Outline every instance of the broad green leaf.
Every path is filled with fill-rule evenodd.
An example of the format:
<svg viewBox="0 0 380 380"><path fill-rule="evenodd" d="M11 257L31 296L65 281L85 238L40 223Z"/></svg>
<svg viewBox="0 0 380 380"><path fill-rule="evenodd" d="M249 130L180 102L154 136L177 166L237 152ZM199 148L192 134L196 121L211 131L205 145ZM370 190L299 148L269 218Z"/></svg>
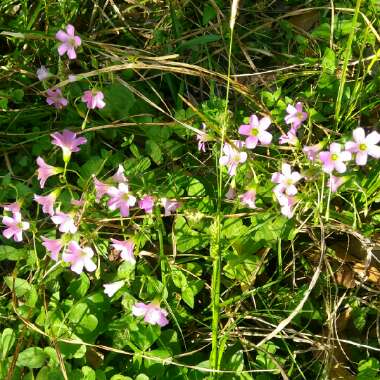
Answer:
<svg viewBox="0 0 380 380"><path fill-rule="evenodd" d="M24 248L17 248L10 246L5 245L1 245L0 248L0 261L5 260L17 261L26 257L28 251Z"/></svg>
<svg viewBox="0 0 380 380"><path fill-rule="evenodd" d="M47 359L48 359L48 355L46 354L42 348L36 347L30 347L20 353L17 360L16 365L20 367L24 366L30 368L41 368L44 364Z"/></svg>
<svg viewBox="0 0 380 380"><path fill-rule="evenodd" d="M26 280L19 278L14 278L10 276L5 276L4 280L7 286L13 291L14 288L17 297L21 297L31 290L31 286L30 285Z"/></svg>
<svg viewBox="0 0 380 380"><path fill-rule="evenodd" d="M78 299L82 297L86 294L88 290L90 285L90 281L88 277L85 273L81 273L81 275L77 278L71 281L70 285L68 286L67 290L73 297Z"/></svg>
<svg viewBox="0 0 380 380"><path fill-rule="evenodd" d="M2 333L0 341L1 357L3 361L8 355L16 340L16 336L14 331L10 328L5 328Z"/></svg>

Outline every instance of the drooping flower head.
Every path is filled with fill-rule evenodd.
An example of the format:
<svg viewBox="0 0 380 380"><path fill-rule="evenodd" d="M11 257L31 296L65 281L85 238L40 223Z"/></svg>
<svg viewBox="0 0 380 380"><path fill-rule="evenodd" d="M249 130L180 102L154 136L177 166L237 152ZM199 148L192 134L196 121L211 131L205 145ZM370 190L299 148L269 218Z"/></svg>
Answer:
<svg viewBox="0 0 380 380"><path fill-rule="evenodd" d="M331 143L329 151L324 151L319 153L319 157L323 164L322 168L324 172L328 173L332 173L334 169L339 173L344 173L346 170L346 165L344 162L351 160L351 153L347 151L341 151L341 145L338 143Z"/></svg>
<svg viewBox="0 0 380 380"><path fill-rule="evenodd" d="M338 188L343 184L346 182L347 178L343 177L339 177L332 175L330 175L330 177L328 180L327 186L329 187L332 193L333 193L337 192Z"/></svg>
<svg viewBox="0 0 380 380"><path fill-rule="evenodd" d="M112 297L116 292L124 286L125 281L121 280L116 282L107 284L103 284L104 289L104 293L108 295L108 297Z"/></svg>
<svg viewBox="0 0 380 380"><path fill-rule="evenodd" d="M16 212L11 216L13 217L5 216L2 219L2 223L7 227L3 232L3 236L8 239L12 238L13 236L14 241L19 242L23 241L22 240L22 232L29 229L29 224L28 222L22 221L22 217L20 212Z"/></svg>
<svg viewBox="0 0 380 380"><path fill-rule="evenodd" d="M47 94L46 101L49 105L53 105L58 109L62 109L62 108L67 106L68 105L68 101L67 99L63 97L61 90L58 88L54 90L52 89L48 89L46 93Z"/></svg>
<svg viewBox="0 0 380 380"><path fill-rule="evenodd" d="M378 132L374 131L365 136L365 132L363 128L359 127L353 131L353 140L355 141L350 141L345 144L345 149L350 152L356 154L355 160L357 165L363 166L367 164L368 155L377 159L380 159L380 146L376 145L380 142L380 135Z"/></svg>
<svg viewBox="0 0 380 380"><path fill-rule="evenodd" d="M79 36L75 35L75 30L73 25L69 24L66 27L66 32L60 29L56 34L56 39L62 42L58 48L58 52L60 56L64 55L66 52L69 59L75 59L77 55L75 49L81 45L81 40Z"/></svg>
<svg viewBox="0 0 380 380"><path fill-rule="evenodd" d="M124 173L124 169L123 165L119 164L118 168L116 172L111 178L111 180L117 183L127 183L128 181Z"/></svg>
<svg viewBox="0 0 380 380"><path fill-rule="evenodd" d="M113 244L111 244L114 249L120 252L120 257L124 260L131 263L131 264L135 264L136 260L134 254L134 240L130 239L126 241L122 241L115 239L111 238L111 240Z"/></svg>
<svg viewBox="0 0 380 380"><path fill-rule="evenodd" d="M4 211L12 212L13 214L18 213L20 212L20 208L21 208L20 204L17 202L11 202L13 203L1 205L0 207L3 207Z"/></svg>
<svg viewBox="0 0 380 380"><path fill-rule="evenodd" d="M42 245L43 245L50 254L51 258L55 261L58 261L58 257L63 245L60 239L50 239L43 236L40 237L43 241Z"/></svg>
<svg viewBox="0 0 380 380"><path fill-rule="evenodd" d="M119 208L121 216L125 217L129 216L129 208L135 205L137 199L129 192L129 188L127 183L119 183L118 187L113 187L113 186L108 189L107 193L110 197L108 202L108 206L111 211L114 211Z"/></svg>
<svg viewBox="0 0 380 380"><path fill-rule="evenodd" d="M311 146L304 146L302 150L307 157L310 161L314 161L318 158L318 154L321 150L322 149L322 145L323 144L319 143Z"/></svg>
<svg viewBox="0 0 380 380"><path fill-rule="evenodd" d="M149 195L144 195L142 199L138 201L138 204L139 208L143 209L145 212L150 214L153 212L154 202L154 197Z"/></svg>
<svg viewBox="0 0 380 380"><path fill-rule="evenodd" d="M241 152L240 149L242 149L244 145L243 141L234 140L233 142L236 148L228 143L224 143L223 150L225 155L220 157L219 161L220 165L228 167L228 174L233 177L236 173L236 170L239 163L244 163L247 158L247 152Z"/></svg>
<svg viewBox="0 0 380 380"><path fill-rule="evenodd" d="M68 162L70 158L72 152L77 152L80 150L79 145L85 144L87 141L87 139L83 137L77 137L77 134L71 131L65 129L62 133L58 132L51 133L52 140L52 144L58 146L62 149L63 153L63 158L65 162Z"/></svg>
<svg viewBox="0 0 380 380"><path fill-rule="evenodd" d="M56 194L57 193L53 192L52 193L46 196L42 196L35 194L34 195L34 200L39 204L42 206L42 211L52 216L54 215L54 204L56 200Z"/></svg>
<svg viewBox="0 0 380 380"><path fill-rule="evenodd" d="M37 170L38 174L38 179L40 182L40 188L44 188L46 180L51 176L58 174L63 172L63 169L46 164L44 160L40 157L38 157L36 161L38 165L39 166Z"/></svg>
<svg viewBox="0 0 380 380"><path fill-rule="evenodd" d="M174 200L170 200L166 198L161 198L161 203L164 208L164 214L165 216L169 216L177 210L181 205L178 201Z"/></svg>
<svg viewBox="0 0 380 380"><path fill-rule="evenodd" d="M256 203L255 205L256 197L256 191L254 190L249 190L240 196L240 199L241 203L242 203L248 207L253 209L256 208Z"/></svg>
<svg viewBox="0 0 380 380"><path fill-rule="evenodd" d="M96 265L91 259L94 255L93 250L89 247L81 248L77 242L71 241L62 256L64 262L68 262L71 263L70 269L74 272L78 274L82 273L84 267L88 272L92 272L96 270Z"/></svg>
<svg viewBox="0 0 380 380"><path fill-rule="evenodd" d="M287 107L286 112L287 110L287 115L285 116L285 120L286 124L290 124L297 130L303 122L307 119L308 115L307 113L303 111L303 106L301 102L297 102L295 106L295 107L289 104Z"/></svg>
<svg viewBox="0 0 380 380"><path fill-rule="evenodd" d="M292 128L286 133L288 134L281 135L279 139L279 144L281 145L288 144L294 146L296 146L299 140L298 139L296 134L296 130L293 128Z"/></svg>
<svg viewBox="0 0 380 380"><path fill-rule="evenodd" d="M300 173L296 171L292 172L291 165L284 163L282 165L282 172L277 172L273 173L272 178L272 183L277 183L273 191L277 194L283 193L285 192L287 196L295 195L298 191L295 185L302 177Z"/></svg>
<svg viewBox="0 0 380 380"><path fill-rule="evenodd" d="M43 64L38 70L37 68L36 74L39 80L42 81L50 77L51 75L48 70Z"/></svg>
<svg viewBox="0 0 380 380"><path fill-rule="evenodd" d="M167 311L161 308L157 304L153 303L145 304L140 302L135 304L132 308L132 314L137 317L144 316L144 321L150 324L154 325L156 324L162 327L167 325L169 322L167 318L166 318L168 314Z"/></svg>
<svg viewBox="0 0 380 380"><path fill-rule="evenodd" d="M85 91L82 97L82 101L86 103L88 109L93 109L97 108L101 109L105 107L105 102L103 101L104 97L104 94L100 91L95 90L93 89L94 90L89 90Z"/></svg>
<svg viewBox="0 0 380 380"><path fill-rule="evenodd" d="M74 233L77 231L77 227L75 225L72 215L58 211L51 218L54 224L59 225L59 231L65 233Z"/></svg>
<svg viewBox="0 0 380 380"><path fill-rule="evenodd" d="M202 123L202 131L198 133L197 132L196 138L198 142L198 150L201 152L206 152L206 144L210 139L206 131L206 127L205 123Z"/></svg>
<svg viewBox="0 0 380 380"><path fill-rule="evenodd" d="M267 145L271 143L272 139L272 135L265 130L269 127L271 123L271 119L268 117L263 117L260 121L256 115L251 115L250 119L250 123L247 125L241 125L239 128L239 133L242 135L248 136L245 141L245 144L248 149L254 149L259 142L263 145Z"/></svg>
<svg viewBox="0 0 380 380"><path fill-rule="evenodd" d="M275 195L281 207L281 211L282 215L287 216L285 217L291 218L294 214L293 206L297 203L296 198L293 196L289 196L283 193L274 192Z"/></svg>
<svg viewBox="0 0 380 380"><path fill-rule="evenodd" d="M94 176L93 179L94 179L94 183L96 194L96 202L99 202L102 197L106 194L107 194L110 187L109 185L100 181Z"/></svg>
<svg viewBox="0 0 380 380"><path fill-rule="evenodd" d="M225 198L229 200L231 200L235 199L237 194L236 192L236 188L234 186L230 186L228 190L225 195Z"/></svg>

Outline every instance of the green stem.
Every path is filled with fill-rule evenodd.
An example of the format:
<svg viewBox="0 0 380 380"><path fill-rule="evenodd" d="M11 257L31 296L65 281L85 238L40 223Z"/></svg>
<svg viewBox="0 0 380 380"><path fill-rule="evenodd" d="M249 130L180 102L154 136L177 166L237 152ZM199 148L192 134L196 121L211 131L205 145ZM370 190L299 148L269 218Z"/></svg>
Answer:
<svg viewBox="0 0 380 380"><path fill-rule="evenodd" d="M335 114L335 118L337 125L340 121L341 117L340 113L341 109L341 104L344 91L347 73L348 63L351 56L351 49L354 36L357 32L356 29L357 21L360 10L361 0L357 0L355 10L352 21L351 31L347 42L344 60L342 68L341 78L337 97L336 104Z"/></svg>
<svg viewBox="0 0 380 380"><path fill-rule="evenodd" d="M220 133L221 137L221 145L219 154L216 158L216 163L218 170L217 183L218 194L217 211L214 223L211 229L211 234L210 255L213 261L211 291L211 304L212 316L211 333L212 347L209 360L211 368L218 370L223 352L219 352L220 299L221 273L221 222L223 217L222 210L223 171L223 167L219 163L219 158L222 154L225 139L228 125L228 110L230 83L233 34L235 21L236 12L234 13L238 6L238 0L233 0L230 25L230 33L228 57L228 67L226 93L223 124L222 124ZM218 373L213 373L212 377L216 380L219 376Z"/></svg>
<svg viewBox="0 0 380 380"><path fill-rule="evenodd" d="M166 286L166 275L168 271L167 270L167 259L164 252L164 248L163 235L164 227L159 208L157 207L155 208L156 220L156 229L158 234L159 244L160 270L161 268L161 279L163 286L164 290Z"/></svg>

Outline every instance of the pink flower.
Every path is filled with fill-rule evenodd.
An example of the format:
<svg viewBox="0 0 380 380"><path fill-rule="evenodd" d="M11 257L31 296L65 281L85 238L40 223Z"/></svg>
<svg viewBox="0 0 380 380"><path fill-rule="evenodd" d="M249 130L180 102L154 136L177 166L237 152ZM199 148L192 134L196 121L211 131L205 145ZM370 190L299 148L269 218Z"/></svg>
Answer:
<svg viewBox="0 0 380 380"><path fill-rule="evenodd" d="M111 197L108 202L108 206L111 211L114 211L119 208L121 216L125 217L129 216L129 208L135 205L136 201L135 197L129 193L129 189L128 184L124 183L119 183L118 187L109 187L107 194Z"/></svg>
<svg viewBox="0 0 380 380"><path fill-rule="evenodd" d="M12 217L6 216L5 215L2 219L2 223L8 227L3 232L3 236L9 240L12 236L15 242L20 242L22 241L22 232L29 229L29 223L27 222L22 221L20 212L15 212Z"/></svg>
<svg viewBox="0 0 380 380"><path fill-rule="evenodd" d="M322 149L322 145L323 144L319 143L311 146L304 146L303 150L302 150L310 161L314 161L318 158L318 154L321 150Z"/></svg>
<svg viewBox="0 0 380 380"><path fill-rule="evenodd" d="M248 190L248 191L241 195L240 197L240 201L248 207L253 209L256 208L255 199L256 201L256 192L253 190Z"/></svg>
<svg viewBox="0 0 380 380"><path fill-rule="evenodd" d="M353 137L354 141L350 141L345 144L345 149L350 152L356 154L355 160L357 165L363 166L367 164L368 155L378 159L380 158L380 146L376 145L380 142L380 134L375 131L372 132L366 136L363 128L359 127L353 131Z"/></svg>
<svg viewBox="0 0 380 380"><path fill-rule="evenodd" d="M301 102L297 102L295 106L295 107L289 104L287 107L286 112L287 110L288 115L285 116L285 120L286 124L291 124L295 129L296 130L299 128L303 121L307 120L308 114L305 112L303 112L303 106Z"/></svg>
<svg viewBox="0 0 380 380"><path fill-rule="evenodd" d="M337 143L332 143L330 146L330 151L324 151L319 153L319 157L323 164L322 170L328 173L332 173L334 169L340 173L344 173L346 170L346 166L345 161L349 161L351 158L351 153L347 151L341 151L341 145Z"/></svg>
<svg viewBox="0 0 380 380"><path fill-rule="evenodd" d="M295 146L298 142L299 141L296 135L296 130L292 128L288 131L288 133L284 135L281 135L279 139L279 143L280 145L287 144Z"/></svg>
<svg viewBox="0 0 380 380"><path fill-rule="evenodd" d="M122 241L115 239L111 238L111 240L113 244L111 244L115 250L119 251L122 259L133 264L135 264L136 260L134 254L134 245L135 245L132 239L130 239L126 241Z"/></svg>
<svg viewBox="0 0 380 380"><path fill-rule="evenodd" d="M164 208L164 214L165 216L169 216L173 213L180 207L180 203L177 201L173 201L166 198L162 198L161 200L161 204Z"/></svg>
<svg viewBox="0 0 380 380"><path fill-rule="evenodd" d="M347 180L343 177L339 177L332 175L331 175L328 181L327 185L333 193L337 192L338 188Z"/></svg>
<svg viewBox="0 0 380 380"><path fill-rule="evenodd" d="M58 146L62 149L63 153L64 161L67 162L70 157L72 152L77 152L80 150L79 145L85 144L87 141L87 139L83 137L78 137L77 139L77 134L71 131L65 129L62 133L56 132L51 134L52 139L52 144Z"/></svg>
<svg viewBox="0 0 380 380"><path fill-rule="evenodd" d="M104 289L104 293L111 297L120 289L123 287L125 282L123 281L118 281L113 283L107 284L103 284Z"/></svg>
<svg viewBox="0 0 380 380"><path fill-rule="evenodd" d="M132 314L137 317L144 316L144 321L150 324L154 325L156 324L162 327L167 325L169 322L167 318L166 318L168 314L167 311L161 308L156 304L152 302L148 304L140 303L136 303L132 308Z"/></svg>
<svg viewBox="0 0 380 380"><path fill-rule="evenodd" d="M196 138L198 142L198 150L201 152L205 152L206 150L206 142L209 141L208 134L207 136L206 130L206 126L203 122L202 125L202 131L198 133L197 134Z"/></svg>
<svg viewBox="0 0 380 380"><path fill-rule="evenodd" d="M57 239L49 239L42 236L41 237L41 238L43 241L42 245L45 247L50 254L52 259L55 261L58 261L58 256L63 246L61 240Z"/></svg>
<svg viewBox="0 0 380 380"><path fill-rule="evenodd" d="M82 199L72 199L70 203L74 206L80 207L84 205L85 203L86 202Z"/></svg>
<svg viewBox="0 0 380 380"><path fill-rule="evenodd" d="M68 245L67 250L63 253L62 257L64 262L72 263L70 269L74 272L78 274L82 273L84 267L88 272L92 272L96 270L96 265L91 259L94 255L93 250L89 247L81 248L77 242L71 241Z"/></svg>
<svg viewBox="0 0 380 380"><path fill-rule="evenodd" d="M93 179L94 179L94 183L96 194L96 202L99 202L102 197L107 193L110 187L109 185L100 181L94 176Z"/></svg>
<svg viewBox="0 0 380 380"><path fill-rule="evenodd" d="M75 226L73 217L69 214L68 214L61 212L56 212L56 214L51 217L51 221L52 220L54 224L59 225L59 231L64 233L68 233L69 232L73 234L77 231L77 227Z"/></svg>
<svg viewBox="0 0 380 380"><path fill-rule="evenodd" d="M67 99L63 97L61 90L59 88L54 90L52 89L48 89L46 93L47 95L46 101L49 105L53 105L58 109L62 109L62 108L67 106L68 105L68 101Z"/></svg>
<svg viewBox="0 0 380 380"><path fill-rule="evenodd" d="M58 46L58 52L60 56L64 55L66 52L69 59L76 59L76 54L75 49L81 45L81 41L80 37L75 35L75 31L74 27L69 23L66 27L66 32L59 30L56 34L56 39L63 43Z"/></svg>
<svg viewBox="0 0 380 380"><path fill-rule="evenodd" d="M85 91L82 97L82 101L86 103L88 109L93 109L97 108L101 109L105 107L106 103L102 100L104 99L104 94L100 91L95 90L93 89L94 90L89 90Z"/></svg>
<svg viewBox="0 0 380 380"><path fill-rule="evenodd" d="M40 182L40 187L43 188L47 179L51 176L61 173L64 170L61 168L59 168L46 164L44 160L40 157L38 157L36 161L39 167L37 171L38 171L38 178Z"/></svg>
<svg viewBox="0 0 380 380"><path fill-rule="evenodd" d="M295 185L302 177L299 172L295 171L293 173L290 164L282 163L282 173L278 172L272 174L272 182L278 184L273 190L277 195L284 192L288 195L294 195L297 193L297 189Z"/></svg>
<svg viewBox="0 0 380 380"><path fill-rule="evenodd" d="M228 167L228 174L233 177L236 173L236 170L239 163L244 163L247 158L247 152L242 152L237 149L242 149L244 142L235 140L233 142L236 148L228 143L224 143L223 150L225 155L220 157L219 161L220 165Z"/></svg>
<svg viewBox="0 0 380 380"><path fill-rule="evenodd" d="M154 197L149 195L144 195L144 196L140 201L139 199L138 204L139 208L143 209L146 213L150 213L150 215L153 211L154 203Z"/></svg>
<svg viewBox="0 0 380 380"><path fill-rule="evenodd" d="M294 196L288 196L282 193L277 193L275 192L276 197L281 207L281 214L289 218L293 217L294 211L292 208L296 203L296 200Z"/></svg>
<svg viewBox="0 0 380 380"><path fill-rule="evenodd" d="M120 164L119 163L118 169L115 174L111 177L111 181L112 180L117 183L124 183L128 182L128 181L124 174L124 167Z"/></svg>
<svg viewBox="0 0 380 380"><path fill-rule="evenodd" d="M34 194L34 199L38 204L42 205L42 211L52 216L54 215L54 205L56 198L56 194L52 193L46 196L42 196Z"/></svg>
<svg viewBox="0 0 380 380"><path fill-rule="evenodd" d="M36 73L39 80L42 81L46 79L51 76L51 75L47 69L43 64L37 71Z"/></svg>
<svg viewBox="0 0 380 380"><path fill-rule="evenodd" d="M263 145L267 145L271 143L272 139L272 135L265 130L271 125L271 119L268 117L263 117L260 121L256 115L251 115L250 120L250 125L241 125L238 132L242 135L248 136L245 142L247 149L254 149L259 142Z"/></svg>
<svg viewBox="0 0 380 380"><path fill-rule="evenodd" d="M21 212L20 211L20 204L17 202L12 202L14 203L6 204L5 204L1 206L5 211L12 212L13 214Z"/></svg>
<svg viewBox="0 0 380 380"><path fill-rule="evenodd" d="M225 193L225 198L229 200L231 200L235 199L237 194L236 195L236 190L235 188L231 186L228 190L226 194Z"/></svg>

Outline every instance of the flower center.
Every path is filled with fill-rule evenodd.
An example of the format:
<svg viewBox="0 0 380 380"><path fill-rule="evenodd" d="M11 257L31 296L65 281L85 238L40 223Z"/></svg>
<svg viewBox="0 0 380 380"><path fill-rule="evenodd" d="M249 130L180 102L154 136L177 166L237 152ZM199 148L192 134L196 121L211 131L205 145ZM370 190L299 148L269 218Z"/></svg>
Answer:
<svg viewBox="0 0 380 380"><path fill-rule="evenodd" d="M338 155L334 153L331 155L331 160L336 161L338 159Z"/></svg>
<svg viewBox="0 0 380 380"><path fill-rule="evenodd" d="M359 145L359 150L362 151L366 151L367 149L367 148L366 144L362 143L360 144Z"/></svg>
<svg viewBox="0 0 380 380"><path fill-rule="evenodd" d="M296 117L300 120L304 119L303 118L303 113L301 112L297 112Z"/></svg>
<svg viewBox="0 0 380 380"><path fill-rule="evenodd" d="M18 223L17 224L17 228L22 229L23 229L23 224L24 223L20 222Z"/></svg>
<svg viewBox="0 0 380 380"><path fill-rule="evenodd" d="M123 200L127 202L129 199L129 194L128 193L124 193L122 197Z"/></svg>
<svg viewBox="0 0 380 380"><path fill-rule="evenodd" d="M232 156L232 161L236 163L239 163L240 161L240 154L241 153L237 152Z"/></svg>
<svg viewBox="0 0 380 380"><path fill-rule="evenodd" d="M291 178L287 178L289 179L286 179L286 184L288 185L292 185L293 184L293 180Z"/></svg>
<svg viewBox="0 0 380 380"><path fill-rule="evenodd" d="M68 44L71 45L72 47L76 47L75 40L72 36L70 39L69 37Z"/></svg>
<svg viewBox="0 0 380 380"><path fill-rule="evenodd" d="M252 128L250 134L253 136L257 136L259 132L257 128Z"/></svg>

